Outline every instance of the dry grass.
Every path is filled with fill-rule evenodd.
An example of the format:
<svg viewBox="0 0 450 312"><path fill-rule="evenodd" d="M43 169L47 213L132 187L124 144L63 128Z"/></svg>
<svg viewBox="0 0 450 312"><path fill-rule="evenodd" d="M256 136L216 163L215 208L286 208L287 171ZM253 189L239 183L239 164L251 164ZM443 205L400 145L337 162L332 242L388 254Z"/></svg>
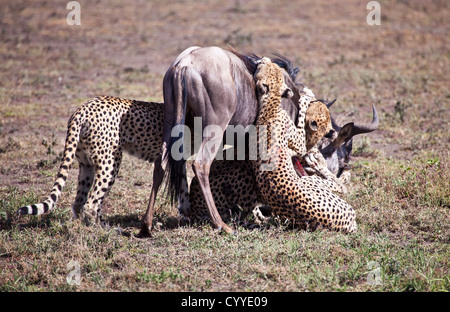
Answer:
<svg viewBox="0 0 450 312"><path fill-rule="evenodd" d="M447 1L396 1L382 2L382 26L366 25L366 3L355 1L316 1L309 5L296 2L250 1L206 1L176 2L154 1L150 4L138 0L130 2L109 1L81 2L82 26L67 26L65 5L55 1L9 2L3 5L1 14L0 79L0 289L4 291L145 291L450 291L449 168L449 48L447 40L449 7ZM338 100L331 112L354 112L353 118L371 121L370 103L376 103L381 119L379 131L355 139L355 156L352 161L352 186L346 198L356 209L359 232L351 236L326 231L310 232L294 231L281 226L251 231L239 227L237 236L221 236L208 227L187 227L174 224L175 210L160 197L157 208L158 228L151 239L136 239L140 217L144 212L151 185L151 165L126 156L118 179L104 205L111 230L83 226L71 220L70 206L74 196L77 168L75 164L56 211L44 217L17 218L14 214L18 207L38 201L46 196L54 180L70 114L87 99L101 94L148 100L162 101L162 76L177 54L190 45L219 45L225 47L228 42L240 50L265 55L275 52L284 54L302 67L301 78L319 97ZM81 280L79 286L66 283L71 259L79 263Z"/></svg>

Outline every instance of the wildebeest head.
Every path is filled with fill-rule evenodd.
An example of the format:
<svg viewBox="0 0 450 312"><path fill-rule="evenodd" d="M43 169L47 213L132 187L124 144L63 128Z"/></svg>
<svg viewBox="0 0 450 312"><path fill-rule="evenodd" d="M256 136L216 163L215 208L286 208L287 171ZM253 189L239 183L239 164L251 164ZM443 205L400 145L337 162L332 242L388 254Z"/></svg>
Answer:
<svg viewBox="0 0 450 312"><path fill-rule="evenodd" d="M336 122L334 117L332 116L332 125L333 129L326 135L321 140L318 145L319 149L323 155L327 162L327 165L330 171L339 177L342 174L343 170L347 168L352 150L353 137L359 134L371 132L377 129L379 124L379 119L376 108L372 104L373 112L373 121L369 124L359 124L352 122L350 122L341 127ZM328 108L335 102L335 100L327 104Z"/></svg>

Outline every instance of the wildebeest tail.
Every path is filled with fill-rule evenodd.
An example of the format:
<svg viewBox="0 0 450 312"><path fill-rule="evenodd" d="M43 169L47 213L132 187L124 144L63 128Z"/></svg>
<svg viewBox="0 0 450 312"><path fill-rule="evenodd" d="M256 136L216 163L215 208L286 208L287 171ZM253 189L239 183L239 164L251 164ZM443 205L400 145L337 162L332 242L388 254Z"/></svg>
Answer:
<svg viewBox="0 0 450 312"><path fill-rule="evenodd" d="M82 126L83 112L80 107L72 116L69 120L63 159L55 182L48 198L42 202L35 204L19 208L17 213L21 215L41 215L53 210L57 201L59 198L68 176L68 172L72 164L75 154L80 135L80 133Z"/></svg>
<svg viewBox="0 0 450 312"><path fill-rule="evenodd" d="M171 136L167 146L167 152L166 157L168 157L166 171L165 170L166 189L167 195L172 205L179 197L182 186L182 180L184 175L185 163L186 161L184 155L184 129L186 117L187 96L185 76L184 78L185 70L184 68L179 75L175 75L166 83L171 83L171 94L164 94L165 105L168 105L169 100L171 105L174 105L175 111L175 118L171 130L175 129L174 134L178 132L178 136ZM173 149L176 142L178 142L179 150Z"/></svg>

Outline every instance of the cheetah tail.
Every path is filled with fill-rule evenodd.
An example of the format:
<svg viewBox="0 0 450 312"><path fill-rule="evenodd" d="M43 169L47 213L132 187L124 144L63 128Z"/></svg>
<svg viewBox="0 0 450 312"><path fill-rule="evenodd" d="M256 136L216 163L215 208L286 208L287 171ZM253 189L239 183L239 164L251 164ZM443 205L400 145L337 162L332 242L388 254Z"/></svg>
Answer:
<svg viewBox="0 0 450 312"><path fill-rule="evenodd" d="M76 111L69 120L63 159L55 182L48 198L42 202L35 204L22 207L18 209L17 214L22 215L41 215L53 210L57 201L59 198L68 176L68 172L72 164L74 158L80 135L82 124L75 116L80 117L78 111Z"/></svg>

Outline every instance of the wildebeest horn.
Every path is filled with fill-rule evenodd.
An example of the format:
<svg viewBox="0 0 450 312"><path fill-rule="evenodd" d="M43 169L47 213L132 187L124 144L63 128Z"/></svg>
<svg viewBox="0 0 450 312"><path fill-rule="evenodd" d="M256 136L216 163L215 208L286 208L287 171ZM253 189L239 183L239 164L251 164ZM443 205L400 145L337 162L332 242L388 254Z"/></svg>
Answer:
<svg viewBox="0 0 450 312"><path fill-rule="evenodd" d="M332 101L327 103L326 104L327 108L329 108L336 102L337 98Z"/></svg>
<svg viewBox="0 0 450 312"><path fill-rule="evenodd" d="M379 119L377 111L374 104L372 105L373 109L373 119L371 123L372 124L364 125L359 125L355 124L353 127L351 136L354 136L358 134L366 133L371 132L377 129L379 125Z"/></svg>

